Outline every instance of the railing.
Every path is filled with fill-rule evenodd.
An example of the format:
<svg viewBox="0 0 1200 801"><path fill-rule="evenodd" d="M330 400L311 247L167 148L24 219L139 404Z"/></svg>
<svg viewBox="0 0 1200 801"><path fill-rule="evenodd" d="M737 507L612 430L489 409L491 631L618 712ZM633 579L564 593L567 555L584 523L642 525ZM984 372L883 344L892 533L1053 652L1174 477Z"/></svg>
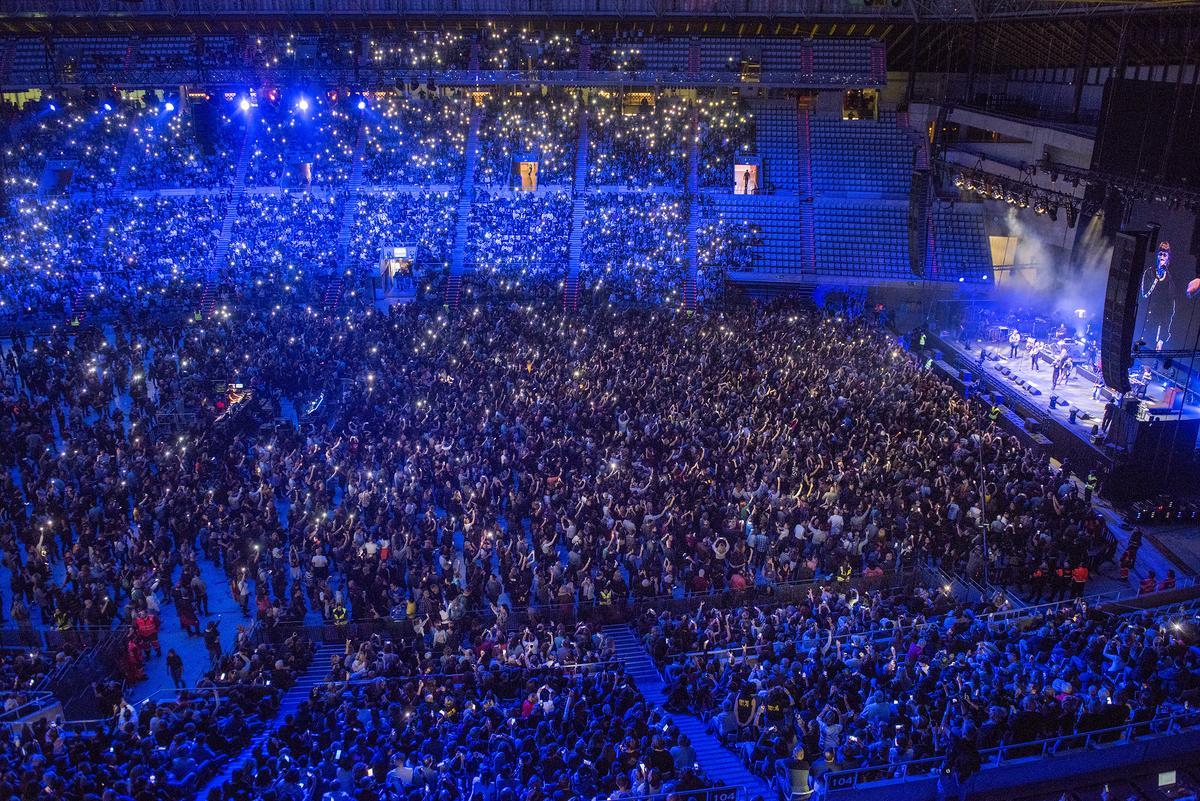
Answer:
<svg viewBox="0 0 1200 801"><path fill-rule="evenodd" d="M57 701L51 692L45 691L37 691L25 693L8 693L4 695L16 695L25 699L18 706L0 711L0 724L13 724L28 716L53 705Z"/></svg>
<svg viewBox="0 0 1200 801"><path fill-rule="evenodd" d="M323 66L299 67L276 66L269 72L279 82L306 79L336 85L348 84L357 88L392 87L399 84L434 82L443 86L497 86L535 84L570 86L622 86L671 87L694 86L735 87L751 83L766 86L806 88L839 88L883 85L881 81L868 72L827 73L788 71L765 71L750 82L738 71L712 71L693 73L653 70L580 71L576 70L479 70L451 69L442 71L378 67L345 67ZM9 73L4 84L12 87L47 86L117 85L127 88L186 84L195 86L244 88L247 74L241 69L195 67L165 70L89 71L67 76L54 72Z"/></svg>
<svg viewBox="0 0 1200 801"><path fill-rule="evenodd" d="M984 769L997 767L1020 760L1038 759L1066 752L1134 743L1138 738L1164 736L1200 727L1200 710L1188 710L1143 721L1126 723L1120 726L1021 743L1012 743L980 751L981 762ZM830 793L854 788L864 784L874 784L926 778L938 773L945 763L945 757L931 757L889 765L875 765L834 772L828 775L826 787Z"/></svg>
<svg viewBox="0 0 1200 801"><path fill-rule="evenodd" d="M617 599L610 605L576 599L569 602L507 608L508 620L515 623L540 622L586 623L594 625L625 621L646 611L686 611L703 602L718 608L764 603L782 605L804 598L809 589L838 586L834 581L814 578L766 585L750 585L744 590L715 589L704 593L689 593L679 597L672 595L638 596L631 595L624 599ZM262 627L262 636L274 642L286 635L277 632L293 632L303 630L309 639L318 642L335 642L380 631L390 632L398 639L414 636L411 623L407 618L356 618L341 624L329 622L317 624L283 623ZM886 590L902 590L914 586L916 573L911 570L887 576L892 582ZM845 587L868 591L885 588L859 576L849 582ZM473 608L463 612L462 620L471 620L492 617L491 609Z"/></svg>
<svg viewBox="0 0 1200 801"><path fill-rule="evenodd" d="M689 0L140 0L134 11L137 15L194 16L237 15L242 14L316 16L345 14L368 15L420 14L461 16L498 14L547 16L562 15L613 16L767 16L780 15L806 17L823 16L910 20L908 8L886 4L867 6L847 0L711 0L702 4ZM5 11L7 15L66 16L131 16L130 5L122 0L6 0ZM964 19L971 18L967 10L959 9L953 16Z"/></svg>

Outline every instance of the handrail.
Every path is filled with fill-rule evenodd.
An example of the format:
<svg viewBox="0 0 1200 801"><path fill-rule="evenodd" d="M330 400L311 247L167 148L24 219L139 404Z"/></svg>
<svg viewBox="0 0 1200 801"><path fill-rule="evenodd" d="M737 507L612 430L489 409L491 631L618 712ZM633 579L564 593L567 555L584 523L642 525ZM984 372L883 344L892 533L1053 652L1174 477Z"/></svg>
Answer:
<svg viewBox="0 0 1200 801"><path fill-rule="evenodd" d="M1031 757L1042 758L1062 751L1064 747L1070 750L1089 749L1099 745L1128 744L1135 740L1137 732L1158 736L1170 735L1185 729L1200 728L1200 710L1188 710L1146 720L1128 722L1119 726L1085 732L1078 732L1040 740L1008 743L979 751L983 767L997 767L1009 760L1026 759ZM826 787L829 791L846 790L868 783L877 784L923 776L940 769L945 762L945 756L925 758L890 764L876 764L829 773ZM863 779L867 775L880 772L891 775L878 779ZM1120 735L1118 740L1108 740L1112 735ZM1022 752L1011 756L1014 751Z"/></svg>
<svg viewBox="0 0 1200 801"><path fill-rule="evenodd" d="M28 707L35 706L40 709L52 705L56 700L52 692L46 691L35 691L15 693L20 696L27 696L28 700L11 709L5 710L0 710L0 723L6 723L18 720L28 714Z"/></svg>

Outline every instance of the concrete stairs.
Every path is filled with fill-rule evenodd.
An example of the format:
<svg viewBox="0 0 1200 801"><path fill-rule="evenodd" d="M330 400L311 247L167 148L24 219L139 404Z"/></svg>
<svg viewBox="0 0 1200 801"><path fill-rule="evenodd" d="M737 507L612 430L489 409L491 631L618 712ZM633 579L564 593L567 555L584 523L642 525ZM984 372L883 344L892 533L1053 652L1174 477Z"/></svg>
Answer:
<svg viewBox="0 0 1200 801"><path fill-rule="evenodd" d="M886 48L884 43L880 41L873 41L870 47L870 77L873 83L885 84L887 79L886 52Z"/></svg>
<svg viewBox="0 0 1200 801"><path fill-rule="evenodd" d="M572 221L568 244L568 268L564 283L564 308L572 311L578 308L579 275L582 252L582 244L586 210L588 159L588 124L586 105L581 105L574 173L572 205Z"/></svg>
<svg viewBox="0 0 1200 801"><path fill-rule="evenodd" d="M366 143L365 120L360 120L349 178L341 216L336 253L340 272L331 278L323 297L323 304L326 310L335 309L340 303L347 279L351 277L356 266L350 263L350 243L352 230L357 208L357 202L364 175L364 155Z"/></svg>
<svg viewBox="0 0 1200 801"><path fill-rule="evenodd" d="M475 194L475 175L480 154L479 137L479 130L481 119L481 109L477 106L472 108L465 152L464 172L458 201L455 232L451 253L450 273L445 290L444 304L455 309L461 300L462 277L465 267L470 216ZM478 44L472 44L472 61L478 63Z"/></svg>
<svg viewBox="0 0 1200 801"><path fill-rule="evenodd" d="M224 767L202 790L196 798L207 798L210 790L219 787L231 778L233 773L258 746L266 741L282 724L289 714L294 714L302 702L308 698L313 687L322 683L328 674L331 655L343 653L344 645L320 645L317 650L306 672L299 677L296 684L284 694L277 714L252 741L246 751L230 760Z"/></svg>
<svg viewBox="0 0 1200 801"><path fill-rule="evenodd" d="M254 131L253 125L248 123L240 150L233 183L218 240L215 247L212 261L207 272L205 288L201 303L201 312L206 315L212 311L212 305L215 301L215 285L226 263L234 226L237 220L240 201L244 192L251 154L253 149Z"/></svg>
<svg viewBox="0 0 1200 801"><path fill-rule="evenodd" d="M86 318L90 308L90 298L91 288L85 285L78 287L72 298L70 320L73 324L77 324L81 322Z"/></svg>
<svg viewBox="0 0 1200 801"><path fill-rule="evenodd" d="M798 184L801 202L799 215L802 238L806 246L802 268L809 273L815 272L815 230L813 202L811 122L809 109L799 109L797 120L798 158Z"/></svg>
<svg viewBox="0 0 1200 801"><path fill-rule="evenodd" d="M669 713L673 722L689 739L697 754L697 762L708 778L731 787L745 787L747 800L758 798L771 799L774 793L768 786L746 768L735 754L724 746L712 735L708 733L706 724L698 718L685 714ZM615 644L617 657L638 689L650 705L661 706L665 700L663 679L642 641L628 625L611 625L604 627L603 634Z"/></svg>
<svg viewBox="0 0 1200 801"><path fill-rule="evenodd" d="M693 37L689 42L688 46L687 61L687 74L693 76L699 73L701 64L701 48L699 39Z"/></svg>
<svg viewBox="0 0 1200 801"><path fill-rule="evenodd" d="M10 73L16 50L16 40L12 38L4 47L0 55L0 82L6 80Z"/></svg>
<svg viewBox="0 0 1200 801"><path fill-rule="evenodd" d="M136 62L139 48L139 40L135 38L131 38L127 44L122 66L122 74L127 76L130 71Z"/></svg>
<svg viewBox="0 0 1200 801"><path fill-rule="evenodd" d="M585 74L591 71L591 57L592 45L588 42L584 42L580 44L578 69L581 74Z"/></svg>
<svg viewBox="0 0 1200 801"><path fill-rule="evenodd" d="M130 169L140 141L137 135L137 124L135 120L130 125L128 134L118 164L114 187L114 191L118 193L124 193L127 188Z"/></svg>
<svg viewBox="0 0 1200 801"><path fill-rule="evenodd" d="M698 108L693 104L690 115L690 129L688 161L687 192L689 198L686 249L688 267L682 292L683 309L693 311L697 307L698 283L698 243L697 230L701 215L699 205L699 183L698 176L700 156L699 145L699 117Z"/></svg>

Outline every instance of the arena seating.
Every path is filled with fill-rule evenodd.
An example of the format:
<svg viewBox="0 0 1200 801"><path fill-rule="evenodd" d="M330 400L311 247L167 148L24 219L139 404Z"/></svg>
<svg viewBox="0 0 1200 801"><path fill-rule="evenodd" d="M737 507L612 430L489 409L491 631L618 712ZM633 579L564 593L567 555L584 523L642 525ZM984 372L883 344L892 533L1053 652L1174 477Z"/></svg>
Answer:
<svg viewBox="0 0 1200 801"><path fill-rule="evenodd" d="M720 212L730 221L743 221L752 230L753 271L765 273L786 273L801 271L806 263L800 220L799 203L795 196L748 195L715 195L714 199Z"/></svg>
<svg viewBox="0 0 1200 801"><path fill-rule="evenodd" d="M978 204L960 203L956 204L936 203L932 209L933 239L934 253L927 267L927 277L943 280L962 280L966 282L986 282L992 279L992 268L982 206Z"/></svg>
<svg viewBox="0 0 1200 801"><path fill-rule="evenodd" d="M768 192L773 191L794 193L798 190L799 176L799 146L797 130L797 116L794 106L789 103L773 103L754 106L758 154L763 158L764 178L763 183Z"/></svg>
<svg viewBox="0 0 1200 801"><path fill-rule="evenodd" d="M816 269L820 275L853 275L866 278L903 279L913 276L909 267L907 204L887 201L857 201L822 197L814 205Z"/></svg>
<svg viewBox="0 0 1200 801"><path fill-rule="evenodd" d="M812 122L812 167L814 191L817 195L832 194L855 197L905 198L909 193L914 151L913 144L904 131L885 121L858 120L844 121L813 117Z"/></svg>

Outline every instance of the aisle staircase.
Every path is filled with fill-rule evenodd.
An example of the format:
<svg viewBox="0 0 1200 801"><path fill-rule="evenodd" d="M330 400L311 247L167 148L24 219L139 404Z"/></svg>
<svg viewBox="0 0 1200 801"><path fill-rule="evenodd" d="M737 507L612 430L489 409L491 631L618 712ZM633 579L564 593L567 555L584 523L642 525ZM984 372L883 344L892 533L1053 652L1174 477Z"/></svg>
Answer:
<svg viewBox="0 0 1200 801"><path fill-rule="evenodd" d="M479 133L481 118L481 108L474 106L471 111L470 122L466 145L464 171L458 202L455 231L451 254L450 272L445 289L444 304L451 308L457 308L461 299L462 279L465 263L468 241L469 222L475 194L475 175L480 154ZM478 44L472 44L472 62L478 63Z"/></svg>
<svg viewBox="0 0 1200 801"><path fill-rule="evenodd" d="M137 123L132 121L119 161L114 186L114 192L121 193L126 192L130 169L138 146L140 141L137 135Z"/></svg>
<svg viewBox="0 0 1200 801"><path fill-rule="evenodd" d="M687 735L697 755L697 761L708 778L731 787L744 786L747 799L772 799L775 794L766 784L748 770L734 753L726 748L712 735L708 733L705 722L688 714L669 713L672 720L682 733ZM661 706L665 700L663 679L641 640L636 635L629 625L613 625L604 627L603 634L615 644L617 656L635 685L650 706Z"/></svg>
<svg viewBox="0 0 1200 801"><path fill-rule="evenodd" d="M367 136L365 130L366 124L364 119L359 123L351 170L347 185L347 192L344 198L336 251L337 255L338 273L331 277L323 296L323 307L327 310L336 309L340 304L347 278L353 275L357 265L350 263L350 244L353 225L356 213L359 191L362 186L365 168L364 157Z"/></svg>
<svg viewBox="0 0 1200 801"><path fill-rule="evenodd" d="M693 104L691 111L688 163L687 191L689 199L686 248L687 258L687 271L682 292L682 305L685 310L692 311L697 307L698 281L698 244L697 229L701 215L699 204L699 186L698 175L700 155L699 144L699 109Z"/></svg>
<svg viewBox="0 0 1200 801"><path fill-rule="evenodd" d="M237 220L240 202L244 192L250 159L253 148L254 126L248 122L240 149L232 187L229 193L228 202L220 232L206 276L205 286L200 304L200 312L206 316L211 313L215 304L217 282L225 266L234 226Z"/></svg>
<svg viewBox="0 0 1200 801"><path fill-rule="evenodd" d="M591 53L592 47L589 42L584 42L580 45L578 69L580 73L588 73L591 69Z"/></svg>
<svg viewBox="0 0 1200 801"><path fill-rule="evenodd" d="M322 683L328 674L331 655L344 652L344 645L319 645L306 672L299 677L296 684L283 695L278 712L273 720L269 721L260 733L252 739L249 747L241 754L229 760L224 767L203 789L197 798L207 798L211 789L219 787L231 778L234 772L253 752L262 743L275 733L286 720L287 716L295 713L303 701L308 698L312 689Z"/></svg>
<svg viewBox="0 0 1200 801"><path fill-rule="evenodd" d="M586 210L588 159L588 123L586 106L581 105L580 109L572 200L572 219L568 245L568 268L564 283L564 308L572 311L578 308L579 275L582 252L582 244Z"/></svg>
<svg viewBox="0 0 1200 801"><path fill-rule="evenodd" d="M698 38L692 38L689 42L688 46L687 61L687 74L693 76L699 73L701 64L701 47Z"/></svg>
<svg viewBox="0 0 1200 801"><path fill-rule="evenodd" d="M798 112L797 133L799 145L798 172L798 184L800 196L800 212L799 219L806 256L802 265L804 270L810 273L815 272L815 227L813 203L814 197L812 175L812 147L810 110L801 108Z"/></svg>
<svg viewBox="0 0 1200 801"><path fill-rule="evenodd" d="M4 81L9 75L15 57L16 45L16 39L11 39L4 47L2 52L0 52L0 81Z"/></svg>
<svg viewBox="0 0 1200 801"><path fill-rule="evenodd" d="M872 41L870 48L870 76L872 81L879 84L886 84L887 78L886 55L885 44L881 41Z"/></svg>
<svg viewBox="0 0 1200 801"><path fill-rule="evenodd" d="M77 324L83 321L87 317L90 307L90 301L91 287L84 285L80 285L76 290L72 298L70 320L73 324Z"/></svg>

